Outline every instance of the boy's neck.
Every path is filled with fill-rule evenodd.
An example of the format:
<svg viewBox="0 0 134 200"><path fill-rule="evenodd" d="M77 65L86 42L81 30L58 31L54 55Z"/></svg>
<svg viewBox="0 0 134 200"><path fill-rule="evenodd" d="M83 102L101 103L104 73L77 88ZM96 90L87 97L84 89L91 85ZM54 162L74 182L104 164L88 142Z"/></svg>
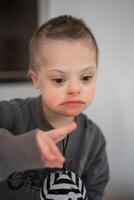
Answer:
<svg viewBox="0 0 134 200"><path fill-rule="evenodd" d="M55 114L50 111L50 109L48 112L47 108L43 108L44 112L45 118L49 123L49 124L55 128L58 128L63 127L69 124L74 121L74 117L62 116L55 113Z"/></svg>
<svg viewBox="0 0 134 200"><path fill-rule="evenodd" d="M52 127L56 128L60 128L65 126L69 124L74 121L74 118L72 117L68 117L54 118L48 118L47 116L47 120L52 126Z"/></svg>

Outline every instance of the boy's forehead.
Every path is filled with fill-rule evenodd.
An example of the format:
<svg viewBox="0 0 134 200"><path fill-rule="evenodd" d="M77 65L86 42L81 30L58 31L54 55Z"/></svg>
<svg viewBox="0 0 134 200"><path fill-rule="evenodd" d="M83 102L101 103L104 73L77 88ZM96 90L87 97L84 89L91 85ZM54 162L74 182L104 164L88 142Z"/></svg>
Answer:
<svg viewBox="0 0 134 200"><path fill-rule="evenodd" d="M64 51L69 48L71 52L73 50L75 51L77 47L77 51L79 47L80 50L81 48L81 52L83 49L91 50L89 51L94 51L95 53L95 49L92 41L88 39L44 39L44 41L40 42L39 46L40 52L44 53L48 53L50 51L56 51L58 54L58 49L62 49ZM44 51L45 50L47 51Z"/></svg>
<svg viewBox="0 0 134 200"><path fill-rule="evenodd" d="M59 64L66 64L76 63L81 61L82 64L82 61L84 65L86 62L89 66L90 62L96 62L96 55L95 48L94 48L91 46L89 40L88 42L84 40L60 40L54 39L56 40L49 40L41 44L40 50L38 53L44 63L48 62L53 64L53 62Z"/></svg>

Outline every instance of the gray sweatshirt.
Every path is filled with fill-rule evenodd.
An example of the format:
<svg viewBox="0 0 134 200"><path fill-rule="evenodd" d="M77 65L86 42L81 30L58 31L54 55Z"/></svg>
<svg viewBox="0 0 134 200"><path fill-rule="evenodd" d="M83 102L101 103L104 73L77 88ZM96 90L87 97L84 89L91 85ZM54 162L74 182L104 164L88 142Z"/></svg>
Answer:
<svg viewBox="0 0 134 200"><path fill-rule="evenodd" d="M35 133L38 129L46 131L53 129L53 128L45 119L42 109L41 97L35 97L37 98L17 99L9 101L4 101L0 102L0 198L3 200L30 200L36 200L40 199L39 194L40 189L47 174L58 169L52 169L45 167L41 161L38 147L36 142ZM66 151L66 170L75 172L83 181L86 187L89 200L102 200L105 188L109 178L109 170L105 148L105 138L97 125L87 118L84 114L80 114L76 119L77 127L75 131L69 136L69 140ZM62 141L57 144L60 150L63 151Z"/></svg>

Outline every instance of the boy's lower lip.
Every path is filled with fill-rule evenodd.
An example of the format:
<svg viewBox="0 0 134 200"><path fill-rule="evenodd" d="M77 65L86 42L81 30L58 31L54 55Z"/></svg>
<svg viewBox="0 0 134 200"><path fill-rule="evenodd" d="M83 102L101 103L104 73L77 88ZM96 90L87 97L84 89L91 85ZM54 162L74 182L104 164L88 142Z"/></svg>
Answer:
<svg viewBox="0 0 134 200"><path fill-rule="evenodd" d="M66 107L69 108L77 108L84 104L83 102L64 102L66 103L62 103L61 105Z"/></svg>

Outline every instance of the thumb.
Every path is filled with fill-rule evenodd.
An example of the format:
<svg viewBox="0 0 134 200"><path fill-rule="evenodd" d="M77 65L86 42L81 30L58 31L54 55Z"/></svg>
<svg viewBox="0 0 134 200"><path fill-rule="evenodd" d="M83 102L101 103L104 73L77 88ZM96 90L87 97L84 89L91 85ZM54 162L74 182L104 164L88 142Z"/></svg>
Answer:
<svg viewBox="0 0 134 200"><path fill-rule="evenodd" d="M77 125L75 124L77 123L73 122L72 123L64 127L63 127L49 131L47 131L51 133L48 133L49 135L55 143L57 143L62 140L68 135L66 134L70 134L73 130L75 130Z"/></svg>

